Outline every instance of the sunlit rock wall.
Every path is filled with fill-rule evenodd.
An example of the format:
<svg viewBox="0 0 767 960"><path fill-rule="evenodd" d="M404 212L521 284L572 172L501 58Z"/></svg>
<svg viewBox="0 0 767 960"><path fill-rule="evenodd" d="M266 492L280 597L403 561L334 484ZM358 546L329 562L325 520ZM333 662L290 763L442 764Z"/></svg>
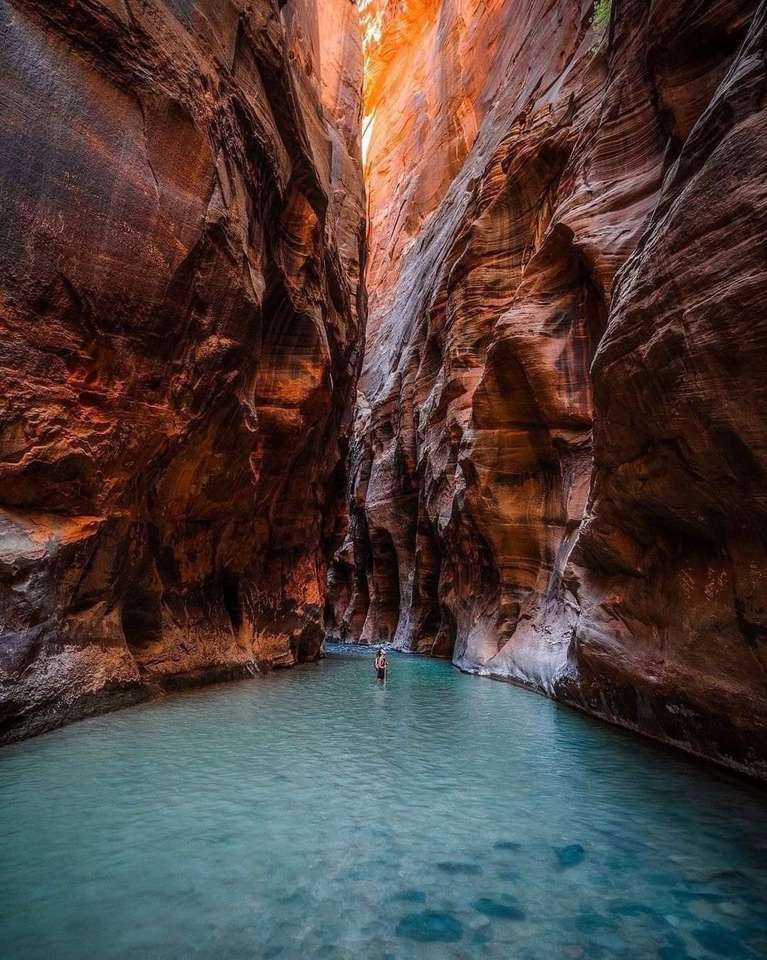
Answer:
<svg viewBox="0 0 767 960"><path fill-rule="evenodd" d="M766 431L767 427L765 205L767 158L763 3L724 0L701 4L614 0L609 21L594 20L590 1L369 0L361 8L368 27L365 138L371 222L368 341L351 451L350 528L331 571L330 622L334 635L450 656L464 669L512 679L701 754L767 775Z"/></svg>
<svg viewBox="0 0 767 960"><path fill-rule="evenodd" d="M328 550L335 534L324 527L343 486L343 463L364 325L364 298L360 283L364 238L364 204L360 162L361 38L356 8L346 0L66 0L0 0L0 203L0 377L0 739L20 736L100 708L143 697L156 686L232 675L318 656Z"/></svg>

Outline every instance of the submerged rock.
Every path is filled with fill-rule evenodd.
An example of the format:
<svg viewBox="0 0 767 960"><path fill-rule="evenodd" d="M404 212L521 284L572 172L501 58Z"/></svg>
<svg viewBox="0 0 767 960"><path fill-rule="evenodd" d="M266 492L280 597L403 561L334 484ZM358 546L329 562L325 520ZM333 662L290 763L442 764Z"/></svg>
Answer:
<svg viewBox="0 0 767 960"><path fill-rule="evenodd" d="M496 919L519 921L525 919L526 915L513 898L506 897L503 901L487 898L481 898L473 902L472 906L474 910L488 917Z"/></svg>
<svg viewBox="0 0 767 960"><path fill-rule="evenodd" d="M425 892L412 889L404 890L394 896L393 900L408 903L425 903L427 898Z"/></svg>
<svg viewBox="0 0 767 960"><path fill-rule="evenodd" d="M397 936L421 942L439 942L452 943L460 941L463 935L463 928L461 923L454 914L427 910L419 913L409 914L402 917L397 926Z"/></svg>
<svg viewBox="0 0 767 960"><path fill-rule="evenodd" d="M558 864L560 869L565 869L579 865L585 858L585 849L579 844L573 844L563 847L554 849Z"/></svg>
<svg viewBox="0 0 767 960"><path fill-rule="evenodd" d="M717 924L711 923L704 927L693 930L692 935L706 950L716 955L735 958L752 955L751 949L745 945L736 934Z"/></svg>
<svg viewBox="0 0 767 960"><path fill-rule="evenodd" d="M478 875L482 872L482 868L479 864L462 862L448 861L436 863L436 868L443 872L453 874L474 875Z"/></svg>

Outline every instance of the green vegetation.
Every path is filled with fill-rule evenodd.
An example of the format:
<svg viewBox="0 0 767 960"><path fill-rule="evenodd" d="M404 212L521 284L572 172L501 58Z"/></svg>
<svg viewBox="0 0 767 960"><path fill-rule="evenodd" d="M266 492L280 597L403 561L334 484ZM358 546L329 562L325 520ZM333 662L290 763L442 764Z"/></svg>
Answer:
<svg viewBox="0 0 767 960"><path fill-rule="evenodd" d="M612 0L595 0L591 23L595 30L604 31L608 26L611 12Z"/></svg>

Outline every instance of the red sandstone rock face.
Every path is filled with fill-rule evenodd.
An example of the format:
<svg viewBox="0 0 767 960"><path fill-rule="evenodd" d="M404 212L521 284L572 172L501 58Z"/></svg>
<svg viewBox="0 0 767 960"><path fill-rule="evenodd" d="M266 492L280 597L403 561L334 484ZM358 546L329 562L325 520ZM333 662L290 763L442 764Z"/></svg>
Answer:
<svg viewBox="0 0 767 960"><path fill-rule="evenodd" d="M578 703L666 739L688 743L705 754L736 761L767 776L767 410L767 317L763 308L767 280L767 114L764 101L767 7L761 5L727 72L689 132L666 178L637 248L615 282L609 324L594 361L595 404L594 471L586 516L567 572L580 613L571 653L578 681L563 692Z"/></svg>
<svg viewBox="0 0 767 960"><path fill-rule="evenodd" d="M359 359L364 316L361 282L364 206L359 157L361 41L356 10L347 0L66 0L0 1L0 115L0 293L2 408L0 443L0 737L13 738L96 708L143 696L152 685L240 672L255 665L285 665L318 655L325 579L324 547L332 541L322 522L343 483L339 465Z"/></svg>
<svg viewBox="0 0 767 960"><path fill-rule="evenodd" d="M764 3L723 0L700 4L615 0L607 29L594 28L588 1L369 0L362 11L371 26L366 128L371 220L369 333L351 459L350 529L331 572L331 628L337 636L450 655L464 669L517 680L606 717L719 760L767 776L767 610L765 603L765 322L761 304L767 285L764 251L767 169L764 101Z"/></svg>

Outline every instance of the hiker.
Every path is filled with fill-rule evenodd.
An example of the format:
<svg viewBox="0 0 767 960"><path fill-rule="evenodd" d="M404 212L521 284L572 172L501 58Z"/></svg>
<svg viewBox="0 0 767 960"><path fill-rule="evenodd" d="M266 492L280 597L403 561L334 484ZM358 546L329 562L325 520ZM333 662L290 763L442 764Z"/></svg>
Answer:
<svg viewBox="0 0 767 960"><path fill-rule="evenodd" d="M378 681L385 681L386 677L386 657L382 648L379 648L375 660L375 666L377 678Z"/></svg>

